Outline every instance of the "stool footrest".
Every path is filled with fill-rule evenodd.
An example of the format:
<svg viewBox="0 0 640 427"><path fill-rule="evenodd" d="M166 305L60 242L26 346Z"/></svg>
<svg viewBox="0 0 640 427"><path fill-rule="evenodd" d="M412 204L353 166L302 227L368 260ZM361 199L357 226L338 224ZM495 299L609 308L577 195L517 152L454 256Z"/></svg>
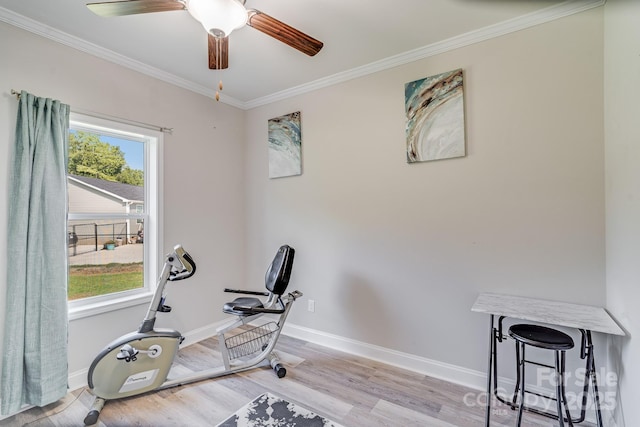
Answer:
<svg viewBox="0 0 640 427"><path fill-rule="evenodd" d="M555 369L555 366L538 362L524 359L526 360L522 360L526 363L529 363L535 365L552 369Z"/></svg>
<svg viewBox="0 0 640 427"><path fill-rule="evenodd" d="M539 409L535 407L524 405L522 410L525 411L546 417L551 419L558 420L558 415L554 412L550 412ZM507 399L507 396L500 395L495 389L494 394L497 399L502 403L510 407L511 410L518 410L520 406L517 402L515 404ZM580 423L584 421L584 417L579 417L577 418L572 418L572 422L576 424ZM555 400L555 398L546 396L540 396L551 400ZM525 390L526 393L536 394L537 393ZM562 419L566 422L568 422L566 416Z"/></svg>
<svg viewBox="0 0 640 427"><path fill-rule="evenodd" d="M534 395L550 400L557 401L557 398L554 396L547 395L533 391L527 390L525 388L524 393L526 393Z"/></svg>
<svg viewBox="0 0 640 427"><path fill-rule="evenodd" d="M530 407L526 405L524 405L522 410L532 413L546 417L552 419L557 420L559 419L558 415L554 412L550 412L538 409L534 407ZM571 419L572 423L578 423L582 421L578 419ZM565 417L563 417L563 420L568 423L570 421ZM518 408L518 405L516 405L516 408Z"/></svg>

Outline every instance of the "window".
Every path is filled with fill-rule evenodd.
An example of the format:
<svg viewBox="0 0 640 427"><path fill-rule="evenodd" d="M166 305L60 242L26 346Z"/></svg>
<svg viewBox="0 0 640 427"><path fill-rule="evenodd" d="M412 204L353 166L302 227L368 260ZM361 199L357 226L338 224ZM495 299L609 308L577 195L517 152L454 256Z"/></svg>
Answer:
<svg viewBox="0 0 640 427"><path fill-rule="evenodd" d="M154 285L159 260L159 201L161 132L105 119L72 113L70 123L67 176L68 196L68 250L69 272L68 295L70 319L98 313L147 301Z"/></svg>
<svg viewBox="0 0 640 427"><path fill-rule="evenodd" d="M139 214L145 213L144 212L144 208L143 204L136 204L135 207L135 212ZM144 221L141 219L137 219L137 223L141 223Z"/></svg>

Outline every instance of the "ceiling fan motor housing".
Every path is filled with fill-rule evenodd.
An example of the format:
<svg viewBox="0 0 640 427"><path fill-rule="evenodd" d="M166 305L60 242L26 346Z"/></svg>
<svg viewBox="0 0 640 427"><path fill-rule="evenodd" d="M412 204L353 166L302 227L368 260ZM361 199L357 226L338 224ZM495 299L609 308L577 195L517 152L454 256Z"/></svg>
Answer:
<svg viewBox="0 0 640 427"><path fill-rule="evenodd" d="M87 7L98 16L111 17L158 12L179 11L187 10L204 28L208 34L209 69L219 70L228 68L228 38L232 31L247 25L311 57L315 55L324 47L322 42L258 10L244 8L245 0L109 0L95 3L88 3Z"/></svg>
<svg viewBox="0 0 640 427"><path fill-rule="evenodd" d="M247 12L243 5L243 2L236 0L186 0L187 10L194 18L202 24L206 31L216 37L221 38L227 37L233 30L243 27L247 21Z"/></svg>

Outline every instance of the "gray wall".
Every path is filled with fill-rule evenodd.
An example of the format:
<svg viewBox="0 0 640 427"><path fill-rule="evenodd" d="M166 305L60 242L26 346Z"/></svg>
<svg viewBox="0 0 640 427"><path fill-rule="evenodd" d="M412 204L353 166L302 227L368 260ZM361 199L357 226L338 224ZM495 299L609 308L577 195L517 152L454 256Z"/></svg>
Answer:
<svg viewBox="0 0 640 427"><path fill-rule="evenodd" d="M220 292L224 286L262 287L265 268L279 245L287 242L297 249L292 285L305 293L305 299L292 310L290 323L299 327L433 360L476 372L485 371L486 318L468 311L479 292L491 291L599 305L606 304L631 332L640 330L633 304L638 273L633 267L638 245L634 243L637 193L633 160L640 154L628 141L638 137L633 115L638 94L638 55L627 41L638 39L638 30L627 22L639 6L620 0L609 0L607 6L244 112L4 24L0 24L1 54L0 80L6 83L0 103L0 159L6 172L18 105L8 89L25 89L37 95L58 98L75 108L175 128L164 142L164 251L180 241L199 262L195 278L170 288L172 311L159 322L188 332L206 329L223 318L219 308L227 297ZM466 158L408 165L405 160L403 83L456 68L464 69L467 148ZM136 327L145 311L141 306L70 322L71 372L82 371L105 342ZM299 177L268 180L267 119L298 110L302 112L303 146L303 174ZM639 411L633 407L631 380L639 376L631 355L639 351L630 339L612 344L610 362L622 375L621 392L627 425L638 425ZM0 207L0 259L6 259L6 209ZM605 123L607 159L607 272L605 268ZM0 200L5 203L8 183L7 173L0 173ZM316 313L306 311L306 299L316 300ZM0 306L4 306L4 283L0 281ZM6 277L6 263L0 262L0 277ZM636 85L628 85L621 79L635 77Z"/></svg>
<svg viewBox="0 0 640 427"><path fill-rule="evenodd" d="M292 284L315 302L315 313L307 312L305 302L291 311L291 322L296 325L484 373L486 361L487 317L469 311L479 292L490 291L598 305L605 305L603 114L603 9L597 9L250 110L247 115L247 261L250 282L260 283L264 262L282 242L297 248ZM404 128L404 83L457 68L464 69L467 148L466 158L416 164L406 164ZM303 172L302 176L268 180L267 119L300 110L302 119Z"/></svg>
<svg viewBox="0 0 640 427"><path fill-rule="evenodd" d="M616 416L617 425L631 427L640 425L640 409L638 405L638 385L640 381L640 368L638 364L640 325L640 313L638 309L640 298L640 265L638 261L640 254L640 168L640 130L638 123L640 92L640 27L637 20L640 15L640 2L623 0L609 0L605 7L605 109L607 238L606 242L607 260L607 306L630 335L624 338L612 340L610 348L610 369L620 375L618 383L610 391L618 396Z"/></svg>
<svg viewBox="0 0 640 427"><path fill-rule="evenodd" d="M4 86L0 100L0 252L0 277L6 277L6 227L9 148L14 139L17 102L9 93L11 88L27 90L35 95L60 99L74 110L89 111L155 125L174 128L173 134L164 134L164 191L162 196L164 209L163 254L179 242L199 261L198 274L189 280L169 287L169 303L175 309L171 313L162 315L158 325L189 332L223 319L221 308L227 298L222 291L223 286L238 286L244 283L244 185L243 144L244 112L208 98L174 86L0 22L0 57L2 61L0 80ZM92 359L103 346L118 336L137 328L146 312L146 306L136 306L119 312L70 321L70 373L76 373L88 367ZM5 305L5 280L0 280L0 307ZM0 309L0 317L3 322L4 309Z"/></svg>

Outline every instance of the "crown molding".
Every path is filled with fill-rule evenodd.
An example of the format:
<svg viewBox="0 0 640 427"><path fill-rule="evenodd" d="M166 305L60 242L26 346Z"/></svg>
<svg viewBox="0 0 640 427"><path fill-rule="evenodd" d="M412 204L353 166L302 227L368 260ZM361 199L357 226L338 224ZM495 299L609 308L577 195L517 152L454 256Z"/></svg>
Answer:
<svg viewBox="0 0 640 427"><path fill-rule="evenodd" d="M14 26L59 43L133 70L171 84L214 99L216 91L146 64L84 40L4 8L0 6L0 21ZM243 102L231 97L225 96L219 101L241 109L246 108Z"/></svg>
<svg viewBox="0 0 640 427"><path fill-rule="evenodd" d="M604 5L607 0L570 0L529 14L466 33L435 43L362 66L338 73L307 83L246 102L245 109L251 109L319 89L371 74L389 69L450 51L545 23Z"/></svg>
<svg viewBox="0 0 640 427"><path fill-rule="evenodd" d="M251 109L295 96L402 65L525 29L604 5L607 0L569 0L562 3L516 18L476 30L362 66L338 73L281 91L245 102L226 96L222 97L220 102L245 110ZM215 90L200 85L99 46L0 7L0 21L4 22L65 45L150 76L174 85L211 98L215 98Z"/></svg>

